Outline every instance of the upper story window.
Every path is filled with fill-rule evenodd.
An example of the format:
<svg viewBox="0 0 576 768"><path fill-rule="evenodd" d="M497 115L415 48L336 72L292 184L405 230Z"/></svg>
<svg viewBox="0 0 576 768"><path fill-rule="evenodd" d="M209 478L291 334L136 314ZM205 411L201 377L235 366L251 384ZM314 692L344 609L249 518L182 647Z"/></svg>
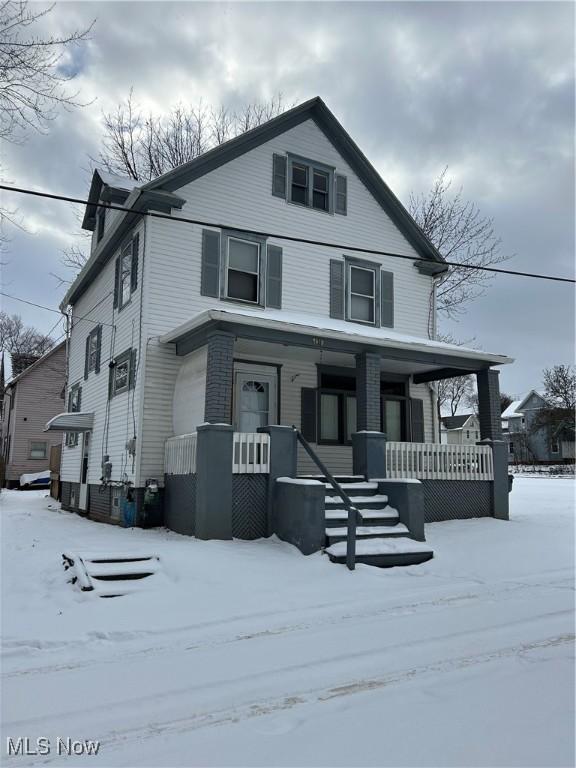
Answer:
<svg viewBox="0 0 576 768"><path fill-rule="evenodd" d="M274 154L272 172L272 194L277 197L281 197L291 203L326 212L332 214L347 215L348 210L347 195L348 188L346 176L336 172L334 167L312 160L288 154Z"/></svg>
<svg viewBox="0 0 576 768"><path fill-rule="evenodd" d="M281 247L266 243L266 238L236 231L202 230L202 248L200 289L201 295L218 299L251 303L259 306L280 309L282 305L282 288L283 254Z"/></svg>
<svg viewBox="0 0 576 768"><path fill-rule="evenodd" d="M329 301L330 317L345 320L390 328L394 328L394 273L382 269L378 263L346 256L342 259L331 259L329 265Z"/></svg>
<svg viewBox="0 0 576 768"><path fill-rule="evenodd" d="M260 295L260 253L261 247L259 243L228 236L227 241L228 248L227 259L226 294L227 298L259 304Z"/></svg>
<svg viewBox="0 0 576 768"><path fill-rule="evenodd" d="M74 413L76 412L80 412L81 408L81 388L79 384L75 384L69 391L68 400L68 412ZM65 442L68 447L75 447L78 443L78 433L74 432L67 432Z"/></svg>
<svg viewBox="0 0 576 768"><path fill-rule="evenodd" d="M122 246L120 256L116 259L115 274L114 301L114 306L120 310L130 303L132 293L136 290L138 281L138 265L139 235L137 234Z"/></svg>
<svg viewBox="0 0 576 768"><path fill-rule="evenodd" d="M349 265L349 279L348 283L349 291L349 319L356 321L374 324L375 320L376 294L376 270L372 268L368 268L352 265Z"/></svg>
<svg viewBox="0 0 576 768"><path fill-rule="evenodd" d="M98 373L100 369L101 343L101 337L102 325L97 325L86 338L85 363L84 378L87 379L90 372L94 371L94 372Z"/></svg>
<svg viewBox="0 0 576 768"><path fill-rule="evenodd" d="M326 212L332 212L333 206L333 180L334 176L333 169L313 162L289 157L290 192L289 197L290 202Z"/></svg>

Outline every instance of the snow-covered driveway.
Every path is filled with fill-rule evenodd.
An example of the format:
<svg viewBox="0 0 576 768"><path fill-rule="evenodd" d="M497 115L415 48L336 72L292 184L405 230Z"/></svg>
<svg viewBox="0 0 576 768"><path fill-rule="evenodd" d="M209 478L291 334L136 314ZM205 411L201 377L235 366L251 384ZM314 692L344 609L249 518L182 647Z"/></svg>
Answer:
<svg viewBox="0 0 576 768"><path fill-rule="evenodd" d="M515 479L511 521L477 520L428 525L427 536L435 551L435 560L411 568L382 570L360 565L353 574L319 554L306 558L282 542L202 542L162 531L125 530L90 522L48 506L42 492L2 492L2 756L6 757L6 737L38 737L100 740L99 755L68 758L55 754L9 758L11 765L59 764L119 766L234 765L289 766L311 765L454 766L574 766L574 674L572 649L574 622L574 487L570 479ZM79 593L66 583L59 558L64 550L150 551L162 556L165 572L152 591L106 600Z"/></svg>

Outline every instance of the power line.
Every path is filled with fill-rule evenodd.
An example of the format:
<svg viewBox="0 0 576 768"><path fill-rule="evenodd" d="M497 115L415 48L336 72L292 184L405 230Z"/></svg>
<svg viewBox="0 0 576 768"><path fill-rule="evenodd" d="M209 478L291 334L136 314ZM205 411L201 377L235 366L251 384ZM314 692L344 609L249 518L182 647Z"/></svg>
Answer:
<svg viewBox="0 0 576 768"><path fill-rule="evenodd" d="M349 251L373 255L390 257L430 264L429 260L418 257L379 250L324 241L315 240L265 231L248 229L234 225L189 218L185 217L174 217L168 214L150 211L138 211L110 203L93 202L83 199L6 185L0 185L1 190L50 199L63 202L86 205L125 212L136 216L149 217L221 229L230 229L257 236ZM480 266L448 261L443 261L446 266L464 269L560 282L576 283L576 279L552 275L512 270L494 267Z"/></svg>
<svg viewBox="0 0 576 768"><path fill-rule="evenodd" d="M0 295L44 310L60 314L60 315L64 316L60 310L49 307L0 291ZM97 324L110 326L114 328L113 324L100 320L96 320L85 316L71 315L72 320L80 321L83 320ZM108 298L112 293L108 293L100 302L88 311L91 311L106 298Z"/></svg>

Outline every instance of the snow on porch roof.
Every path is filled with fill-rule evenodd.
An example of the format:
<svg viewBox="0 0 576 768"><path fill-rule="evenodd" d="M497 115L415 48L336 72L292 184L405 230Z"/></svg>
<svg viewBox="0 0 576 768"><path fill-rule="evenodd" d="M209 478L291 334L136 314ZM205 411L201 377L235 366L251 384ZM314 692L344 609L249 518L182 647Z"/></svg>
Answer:
<svg viewBox="0 0 576 768"><path fill-rule="evenodd" d="M81 432L91 431L93 427L94 417L94 412L75 412L71 413L62 413L54 417L48 421L43 432L54 431Z"/></svg>
<svg viewBox="0 0 576 768"><path fill-rule="evenodd" d="M213 322L222 322L314 336L321 335L328 338L387 348L418 352L440 353L444 356L454 357L454 365L458 365L458 357L477 361L481 364L500 365L512 363L514 359L507 356L489 353L444 342L403 334L387 328L378 328L312 314L278 310L237 307L230 308L218 306L204 311L159 338L161 343L174 343L182 341L185 337L204 326Z"/></svg>

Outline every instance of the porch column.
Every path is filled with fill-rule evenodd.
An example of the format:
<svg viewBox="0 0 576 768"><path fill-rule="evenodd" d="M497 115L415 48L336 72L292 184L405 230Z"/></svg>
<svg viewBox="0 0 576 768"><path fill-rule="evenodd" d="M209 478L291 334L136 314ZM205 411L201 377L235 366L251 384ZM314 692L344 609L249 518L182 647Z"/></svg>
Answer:
<svg viewBox="0 0 576 768"><path fill-rule="evenodd" d="M231 424L232 420L233 353L234 349L234 335L223 332L217 332L209 337L207 345L207 361L204 421L210 423Z"/></svg>
<svg viewBox="0 0 576 768"><path fill-rule="evenodd" d="M356 368L357 372L356 385L357 411L357 431L371 431L380 432L381 419L380 414L380 358L378 354L365 352L356 356Z"/></svg>
<svg viewBox="0 0 576 768"><path fill-rule="evenodd" d="M509 520L509 490L508 475L507 446L502 437L499 380L499 371L492 369L486 369L476 373L477 383L481 444L490 445L493 454L494 476L491 487L492 512L495 518Z"/></svg>
<svg viewBox="0 0 576 768"><path fill-rule="evenodd" d="M480 431L481 439L502 440L499 380L499 371L492 369L484 369L476 373L478 396Z"/></svg>

